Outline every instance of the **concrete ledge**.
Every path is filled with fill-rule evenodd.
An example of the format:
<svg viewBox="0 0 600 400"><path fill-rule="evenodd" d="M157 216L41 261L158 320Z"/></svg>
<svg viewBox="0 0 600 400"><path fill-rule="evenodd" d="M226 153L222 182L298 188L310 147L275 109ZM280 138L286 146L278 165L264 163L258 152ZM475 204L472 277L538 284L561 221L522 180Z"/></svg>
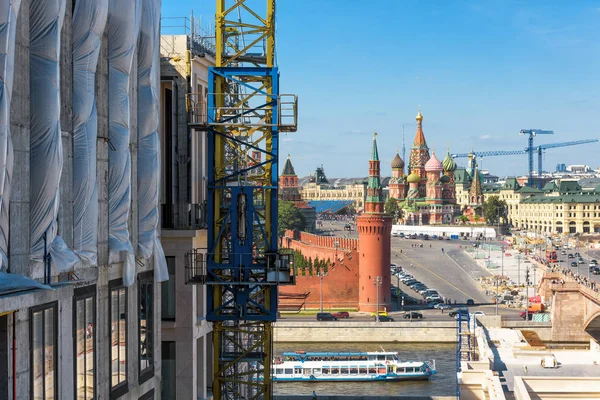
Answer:
<svg viewBox="0 0 600 400"><path fill-rule="evenodd" d="M342 321L320 322L287 322L279 321L273 325L275 342L329 342L416 342L439 343L456 343L457 338L455 321L381 322L360 322Z"/></svg>

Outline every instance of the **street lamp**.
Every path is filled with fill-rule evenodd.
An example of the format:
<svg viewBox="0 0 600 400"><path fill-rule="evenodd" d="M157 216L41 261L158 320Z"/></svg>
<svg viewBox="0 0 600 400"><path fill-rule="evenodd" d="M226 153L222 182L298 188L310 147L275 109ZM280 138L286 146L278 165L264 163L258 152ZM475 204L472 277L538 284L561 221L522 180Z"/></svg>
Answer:
<svg viewBox="0 0 600 400"><path fill-rule="evenodd" d="M382 281L382 277L380 276L376 276L373 282L376 288L376 322L379 322L379 289L381 286L383 282Z"/></svg>
<svg viewBox="0 0 600 400"><path fill-rule="evenodd" d="M320 311L322 314L323 310L323 290L322 288L323 278L325 275L326 274L322 271L318 273L318 274L320 281Z"/></svg>

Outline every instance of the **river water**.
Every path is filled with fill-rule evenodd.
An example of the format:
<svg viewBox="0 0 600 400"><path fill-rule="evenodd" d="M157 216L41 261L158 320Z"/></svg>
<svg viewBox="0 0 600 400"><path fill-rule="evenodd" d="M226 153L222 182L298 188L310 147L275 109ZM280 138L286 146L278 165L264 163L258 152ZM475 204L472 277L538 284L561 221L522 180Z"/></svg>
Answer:
<svg viewBox="0 0 600 400"><path fill-rule="evenodd" d="M398 351L400 360L435 360L437 373L428 381L381 382L276 382L273 386L275 395L312 395L313 391L318 395L352 395L357 396L364 395L387 396L452 396L456 394L456 344L391 343L387 343L382 346L387 351ZM371 343L275 343L274 351L276 356L281 356L284 351L336 351L340 352L359 351L374 351L381 350L380 345Z"/></svg>

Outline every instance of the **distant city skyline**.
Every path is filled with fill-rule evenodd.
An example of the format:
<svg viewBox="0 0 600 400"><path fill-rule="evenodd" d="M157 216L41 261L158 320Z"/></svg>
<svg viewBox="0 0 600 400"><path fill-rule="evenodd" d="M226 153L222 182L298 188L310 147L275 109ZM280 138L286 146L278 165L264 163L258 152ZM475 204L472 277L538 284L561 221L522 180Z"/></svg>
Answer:
<svg viewBox="0 0 600 400"><path fill-rule="evenodd" d="M414 118L420 105L424 117L423 128L429 146L441 157L449 145L451 153L492 150L516 150L525 148L528 142L518 131L532 128L553 130L556 134L535 138L536 144L598 138L600 131L600 77L600 6L596 1L559 2L503 0L438 2L434 3L381 1L375 3L361 2L304 0L300 2L279 1L277 12L277 58L280 69L282 93L297 93L299 97L299 132L281 135L281 169L287 154L291 155L298 176L306 176L322 163L329 177L367 176L370 140L375 130L379 135L382 175L391 176L390 163L398 148L401 152L403 128L407 155L412 144L416 127ZM553 171L557 164L587 164L594 169L600 165L596 160L600 147L599 143L548 150L544 157L544 170ZM174 4L163 2L163 17L190 15L191 10L204 21L214 21L214 1L183 0ZM527 155L486 158L480 161L480 167L500 176L526 175ZM466 159L457 159L458 165L466 165Z"/></svg>

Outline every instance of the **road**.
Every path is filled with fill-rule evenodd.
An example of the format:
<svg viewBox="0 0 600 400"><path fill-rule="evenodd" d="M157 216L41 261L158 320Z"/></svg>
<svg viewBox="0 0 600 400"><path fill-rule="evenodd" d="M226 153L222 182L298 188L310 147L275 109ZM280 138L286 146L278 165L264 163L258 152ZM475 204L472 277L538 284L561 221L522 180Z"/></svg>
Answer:
<svg viewBox="0 0 600 400"><path fill-rule="evenodd" d="M468 299L473 299L476 303L490 303L491 299L487 296L478 282L477 278L491 275L489 271L482 267L464 252L464 247L471 245L469 241L455 240L416 240L391 237L391 256L392 262L402 267L417 279L425 284L430 288L436 289L442 296L458 303L464 303ZM347 232L343 230L344 223L324 221L323 234L344 237L358 237L356 231ZM419 294L404 286L396 277L392 277L391 283L415 298L422 298ZM518 317L519 310L499 308L506 311L507 315ZM495 306L491 306L490 313L495 313ZM435 311L441 315L440 311Z"/></svg>

